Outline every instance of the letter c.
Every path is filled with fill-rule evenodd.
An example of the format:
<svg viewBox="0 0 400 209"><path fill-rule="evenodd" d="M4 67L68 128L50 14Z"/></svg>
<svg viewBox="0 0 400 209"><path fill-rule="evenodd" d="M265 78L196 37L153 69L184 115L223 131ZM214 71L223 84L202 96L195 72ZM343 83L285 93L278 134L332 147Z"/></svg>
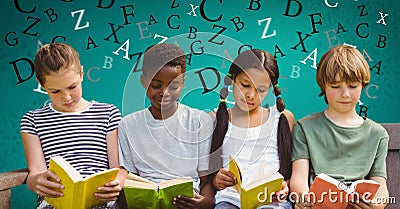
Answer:
<svg viewBox="0 0 400 209"><path fill-rule="evenodd" d="M325 0L326 7L327 6L332 8L333 7L337 7L338 5L337 1L335 5L330 5L328 2L328 0Z"/></svg>
<svg viewBox="0 0 400 209"><path fill-rule="evenodd" d="M94 67L90 68L87 72L87 76L89 80L93 82L97 82L100 81L100 77L99 77L95 80L92 79L91 75L91 71L94 69L98 71L100 71L100 68L98 67Z"/></svg>

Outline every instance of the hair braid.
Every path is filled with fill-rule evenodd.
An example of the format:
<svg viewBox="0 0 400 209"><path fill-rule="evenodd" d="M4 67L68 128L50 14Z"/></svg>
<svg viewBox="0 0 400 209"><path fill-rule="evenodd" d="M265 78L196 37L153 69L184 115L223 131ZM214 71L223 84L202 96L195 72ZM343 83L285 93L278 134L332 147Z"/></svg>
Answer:
<svg viewBox="0 0 400 209"><path fill-rule="evenodd" d="M210 153L213 153L217 150L222 146L223 140L227 131L229 118L226 102L224 101L220 101L216 114L216 119L217 117L215 128L213 132L211 147ZM221 100L225 100L227 97L229 92L227 87L231 85L232 84L232 80L227 74L224 79L224 86L220 91L220 98Z"/></svg>
<svg viewBox="0 0 400 209"><path fill-rule="evenodd" d="M281 96L281 90L278 84L279 74L279 69L276 60L270 53L263 51L263 55L264 59L263 66L267 71L271 80L274 90L274 94L276 97L276 107L280 114L278 125L277 137L278 143L278 150L279 162L280 166L279 171L284 177L285 179L289 179L291 175L292 169L291 159L292 145L292 135L290 131L289 123L284 113L285 108L285 104L283 99Z"/></svg>

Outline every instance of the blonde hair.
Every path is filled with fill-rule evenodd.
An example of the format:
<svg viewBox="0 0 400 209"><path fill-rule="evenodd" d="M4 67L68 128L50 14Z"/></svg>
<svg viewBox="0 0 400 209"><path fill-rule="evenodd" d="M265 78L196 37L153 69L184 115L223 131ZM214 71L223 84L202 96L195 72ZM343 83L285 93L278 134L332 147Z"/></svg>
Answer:
<svg viewBox="0 0 400 209"><path fill-rule="evenodd" d="M51 43L42 46L36 54L34 62L34 66L36 77L40 84L44 85L45 81L45 76L53 74L58 72L61 70L69 68L73 65L77 65L77 72L80 73L82 69L81 66L78 52L71 46L67 44L61 43Z"/></svg>
<svg viewBox="0 0 400 209"><path fill-rule="evenodd" d="M340 82L352 83L353 82L360 82L364 88L368 84L370 80L370 73L369 66L367 62L361 53L354 47L346 45L340 45L332 48L323 55L318 65L316 77L317 82L321 90L320 96L325 96L325 88L326 84L332 84Z"/></svg>

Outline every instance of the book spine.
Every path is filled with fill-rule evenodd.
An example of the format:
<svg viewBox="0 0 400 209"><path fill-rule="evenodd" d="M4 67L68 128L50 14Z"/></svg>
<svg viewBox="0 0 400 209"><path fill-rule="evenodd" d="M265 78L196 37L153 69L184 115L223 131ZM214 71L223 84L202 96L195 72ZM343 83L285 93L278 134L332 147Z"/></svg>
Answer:
<svg viewBox="0 0 400 209"><path fill-rule="evenodd" d="M81 181L76 182L75 187L73 198L73 202L74 208L90 209L90 206L89 208L85 207L85 200L87 199L86 196L87 194L84 193L84 181L81 180Z"/></svg>
<svg viewBox="0 0 400 209"><path fill-rule="evenodd" d="M249 209L248 202L247 194L243 188L240 188L240 193L239 191L240 197L240 201L241 209Z"/></svg>

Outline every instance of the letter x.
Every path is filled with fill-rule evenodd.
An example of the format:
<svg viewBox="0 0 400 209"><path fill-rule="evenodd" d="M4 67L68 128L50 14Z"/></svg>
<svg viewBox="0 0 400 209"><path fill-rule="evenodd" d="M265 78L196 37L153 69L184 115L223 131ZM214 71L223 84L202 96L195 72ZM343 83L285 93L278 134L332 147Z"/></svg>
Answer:
<svg viewBox="0 0 400 209"><path fill-rule="evenodd" d="M190 4L192 11L186 14L191 15L193 12L193 16L196 17L197 17L195 10L200 6L198 6Z"/></svg>
<svg viewBox="0 0 400 209"><path fill-rule="evenodd" d="M385 14L381 12L379 12L381 17L381 19L375 23L381 23L381 21L383 25L386 25L386 23L384 19L387 15L388 17L388 14Z"/></svg>

